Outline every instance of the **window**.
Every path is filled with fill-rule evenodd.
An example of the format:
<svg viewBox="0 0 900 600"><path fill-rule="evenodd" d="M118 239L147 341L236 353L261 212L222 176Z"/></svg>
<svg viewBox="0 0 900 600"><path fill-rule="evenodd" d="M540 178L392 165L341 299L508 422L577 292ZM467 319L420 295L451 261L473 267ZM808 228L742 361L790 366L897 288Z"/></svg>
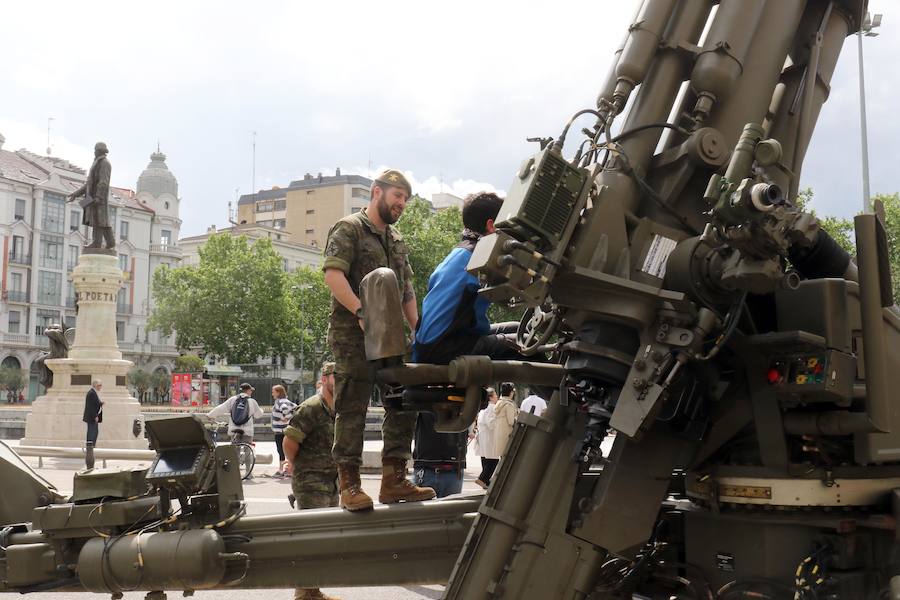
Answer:
<svg viewBox="0 0 900 600"><path fill-rule="evenodd" d="M307 209L306 212L307 215L311 215L315 214L315 209Z"/></svg>
<svg viewBox="0 0 900 600"><path fill-rule="evenodd" d="M52 192L45 192L44 195L42 221L42 230L53 233L63 233L64 229L64 218L65 200L63 196Z"/></svg>
<svg viewBox="0 0 900 600"><path fill-rule="evenodd" d="M271 201L263 201L257 203L256 208L256 212L270 212L274 210L274 203Z"/></svg>
<svg viewBox="0 0 900 600"><path fill-rule="evenodd" d="M285 210L286 208L286 199L279 199L274 201L274 210L277 211Z"/></svg>
<svg viewBox="0 0 900 600"><path fill-rule="evenodd" d="M128 240L129 228L129 222L123 220L120 223L120 239L124 241L124 240Z"/></svg>
<svg viewBox="0 0 900 600"><path fill-rule="evenodd" d="M116 230L117 216L117 208L109 205L108 210L108 214L109 226L112 228L113 232Z"/></svg>
<svg viewBox="0 0 900 600"><path fill-rule="evenodd" d="M25 216L26 205L26 201L23 199L18 199L18 197L15 201L15 205L14 220L24 220Z"/></svg>
<svg viewBox="0 0 900 600"><path fill-rule="evenodd" d="M80 247L77 245L71 245L71 243L68 247L68 251L67 270L72 270L77 265L80 254Z"/></svg>
<svg viewBox="0 0 900 600"><path fill-rule="evenodd" d="M39 270L38 287L38 295L37 302L44 304L59 305L61 294L61 273Z"/></svg>
<svg viewBox="0 0 900 600"><path fill-rule="evenodd" d="M21 314L19 311L12 311L12 309L9 313L8 329L9 333L14 333L16 334L20 332Z"/></svg>
<svg viewBox="0 0 900 600"><path fill-rule="evenodd" d="M69 228L70 232L74 232L78 230L81 224L81 215L79 211L75 210L70 210L70 223Z"/></svg>
<svg viewBox="0 0 900 600"><path fill-rule="evenodd" d="M116 321L116 336L118 341L124 341L125 337L125 321Z"/></svg>
<svg viewBox="0 0 900 600"><path fill-rule="evenodd" d="M353 188L350 195L354 198L360 198L368 200L370 196L369 190L362 188Z"/></svg>
<svg viewBox="0 0 900 600"><path fill-rule="evenodd" d="M273 223L273 227L277 229L283 229L286 225L286 219L275 219Z"/></svg>
<svg viewBox="0 0 900 600"><path fill-rule="evenodd" d="M127 254L119 254L119 266L120 270L124 271L128 271L129 263Z"/></svg>
<svg viewBox="0 0 900 600"><path fill-rule="evenodd" d="M42 234L40 238L40 266L48 268L62 269L62 237Z"/></svg>
<svg viewBox="0 0 900 600"><path fill-rule="evenodd" d="M45 330L51 325L60 322L60 315L59 311L56 311L44 309L37 309L37 318L35 326L35 333L39 335L43 335Z"/></svg>
<svg viewBox="0 0 900 600"><path fill-rule="evenodd" d="M164 204L165 209L169 209L169 203L167 200Z"/></svg>
<svg viewBox="0 0 900 600"><path fill-rule="evenodd" d="M160 244L164 246L168 246L171 242L171 231L167 230L161 230L160 235Z"/></svg>
<svg viewBox="0 0 900 600"><path fill-rule="evenodd" d="M314 234L314 229L306 229L305 233L308 234Z"/></svg>
<svg viewBox="0 0 900 600"><path fill-rule="evenodd" d="M12 252L12 256L15 257L24 258L24 238L21 236L17 236L13 236Z"/></svg>
<svg viewBox="0 0 900 600"><path fill-rule="evenodd" d="M23 278L21 273L12 272L10 275L11 278L10 283L10 290L16 292L21 292L23 288L22 287Z"/></svg>

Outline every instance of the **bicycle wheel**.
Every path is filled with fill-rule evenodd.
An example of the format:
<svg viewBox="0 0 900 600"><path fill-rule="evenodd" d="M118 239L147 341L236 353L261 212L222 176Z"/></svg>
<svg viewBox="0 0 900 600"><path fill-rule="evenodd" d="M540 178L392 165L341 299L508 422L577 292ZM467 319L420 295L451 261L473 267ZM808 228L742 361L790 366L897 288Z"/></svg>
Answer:
<svg viewBox="0 0 900 600"><path fill-rule="evenodd" d="M245 480L249 478L255 465L255 454L252 446L246 443L238 443L234 445L237 451L238 459L239 471L241 475L241 479Z"/></svg>

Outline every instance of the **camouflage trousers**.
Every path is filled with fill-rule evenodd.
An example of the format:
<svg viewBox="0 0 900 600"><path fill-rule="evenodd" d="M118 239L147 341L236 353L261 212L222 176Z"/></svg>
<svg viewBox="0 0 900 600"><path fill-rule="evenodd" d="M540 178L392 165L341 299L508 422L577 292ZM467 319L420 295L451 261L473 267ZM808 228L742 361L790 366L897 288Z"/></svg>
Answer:
<svg viewBox="0 0 900 600"><path fill-rule="evenodd" d="M365 357L364 343L361 330L358 335L329 334L329 341L335 361L335 440L332 454L336 463L361 465L366 414L375 384L375 370ZM411 446L417 413L386 408L382 429L383 446L382 456L388 458L402 458L408 461L411 457Z"/></svg>
<svg viewBox="0 0 900 600"><path fill-rule="evenodd" d="M336 473L318 472L295 472L292 478L292 489L299 510L308 509L332 507L338 506L339 497Z"/></svg>

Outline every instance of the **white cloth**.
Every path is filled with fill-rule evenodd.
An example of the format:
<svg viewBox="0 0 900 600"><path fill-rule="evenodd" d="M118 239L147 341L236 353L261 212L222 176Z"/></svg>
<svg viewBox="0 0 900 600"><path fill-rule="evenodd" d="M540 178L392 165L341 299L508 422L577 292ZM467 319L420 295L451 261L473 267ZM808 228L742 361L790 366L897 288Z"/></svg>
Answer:
<svg viewBox="0 0 900 600"><path fill-rule="evenodd" d="M495 405L493 413L488 415L488 419L492 426L494 437L494 455L501 458L505 453L507 445L513 431L514 425L519 412L518 408L514 401L510 398L501 396Z"/></svg>
<svg viewBox="0 0 900 600"><path fill-rule="evenodd" d="M233 434L236 429L243 430L245 435L252 438L254 435L254 419L258 419L263 418L264 414L257 401L253 398L249 396L250 419L245 423L239 426L235 424L231 418L231 408L238 396L233 396L226 401L212 409L207 415L211 419L224 415L228 415L228 432L229 436Z"/></svg>
<svg viewBox="0 0 900 600"><path fill-rule="evenodd" d="M524 399L520 407L520 411L528 413L530 412L540 417L547 407L546 401L542 398L533 394Z"/></svg>
<svg viewBox="0 0 900 600"><path fill-rule="evenodd" d="M495 454L494 445L494 435L492 417L494 410L494 404L488 404L487 407L479 412L477 418L477 429L475 441L475 450L476 454L482 457L490 459L496 459L500 456Z"/></svg>

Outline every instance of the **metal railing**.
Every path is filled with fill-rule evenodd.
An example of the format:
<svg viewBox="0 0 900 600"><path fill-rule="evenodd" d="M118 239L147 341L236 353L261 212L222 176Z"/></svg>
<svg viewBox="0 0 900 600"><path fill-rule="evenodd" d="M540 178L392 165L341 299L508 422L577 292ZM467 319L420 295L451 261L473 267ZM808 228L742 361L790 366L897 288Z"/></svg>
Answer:
<svg viewBox="0 0 900 600"><path fill-rule="evenodd" d="M124 314L131 314L133 311L133 304L123 303L117 303L116 312Z"/></svg>
<svg viewBox="0 0 900 600"><path fill-rule="evenodd" d="M161 354L178 354L178 350L176 346L172 345L157 345L153 344L155 345L151 345L151 352Z"/></svg>
<svg viewBox="0 0 900 600"><path fill-rule="evenodd" d="M30 254L10 252L9 257L9 263L30 266L31 262L31 258Z"/></svg>
<svg viewBox="0 0 900 600"><path fill-rule="evenodd" d="M28 294L26 291L14 290L7 290L7 300L10 302L16 302L23 303L28 302Z"/></svg>

